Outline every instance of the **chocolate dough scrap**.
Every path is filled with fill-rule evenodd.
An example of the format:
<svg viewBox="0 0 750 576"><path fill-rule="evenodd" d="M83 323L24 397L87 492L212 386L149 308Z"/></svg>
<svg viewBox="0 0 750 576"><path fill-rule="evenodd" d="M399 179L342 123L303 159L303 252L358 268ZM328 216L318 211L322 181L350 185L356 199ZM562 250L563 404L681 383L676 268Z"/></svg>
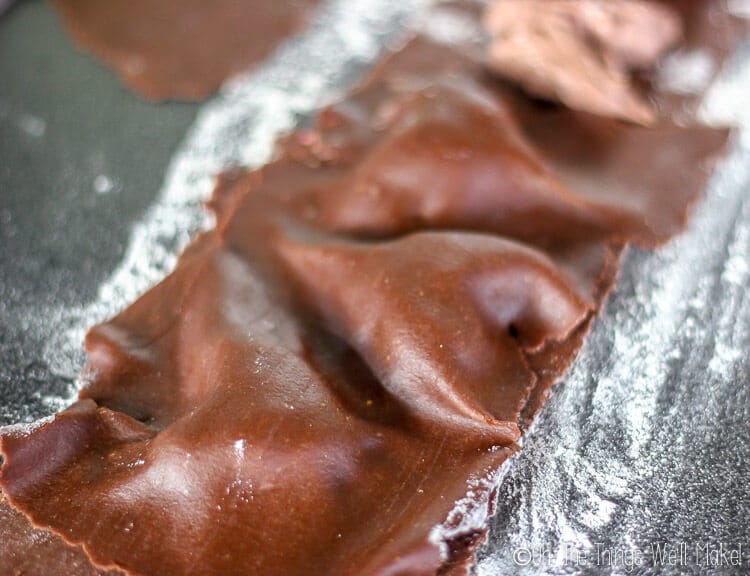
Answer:
<svg viewBox="0 0 750 576"><path fill-rule="evenodd" d="M565 0L498 0L488 6L483 20L491 39L487 52L488 68L533 95L561 102L568 107L643 124L651 124L658 114L663 117L678 114L689 118L699 103L701 94L677 94L653 89L661 57L672 48L680 54L700 53L713 67L712 77L718 73L720 64L730 51L750 30L750 21L729 14L724 3L702 0L583 0L572 2Z"/></svg>
<svg viewBox="0 0 750 576"><path fill-rule="evenodd" d="M466 497L478 507L491 507L492 485L483 481L517 450L520 434L540 408L550 387L571 364L616 277L620 253L628 242L655 247L680 230L729 134L727 130L659 122L649 129L562 108L539 107L487 75L480 54L418 38L384 60L346 100L322 110L315 125L279 140L277 159L257 171L227 173L220 178L211 205L217 216L217 228L199 236L182 256L174 272L118 316L92 329L86 339L85 387L77 404L39 426L0 428L0 449L5 458L0 483L10 503L37 524L83 546L93 564L139 575L425 575L462 573L483 533L463 530L454 502ZM443 523L456 530L448 536L434 528Z"/></svg>
<svg viewBox="0 0 750 576"><path fill-rule="evenodd" d="M531 94L559 101L572 108L650 125L656 117L649 104L631 83L630 74L631 70L648 70L655 66L667 50L678 42L682 34L681 20L677 11L666 5L645 0L576 0L497 0L486 10L485 25L492 38L488 52L488 64L497 73L520 85Z"/></svg>
<svg viewBox="0 0 750 576"><path fill-rule="evenodd" d="M215 91L224 80L249 68L267 56L282 40L303 27L320 0L53 0L76 43L114 69L126 85L149 100L201 100Z"/></svg>

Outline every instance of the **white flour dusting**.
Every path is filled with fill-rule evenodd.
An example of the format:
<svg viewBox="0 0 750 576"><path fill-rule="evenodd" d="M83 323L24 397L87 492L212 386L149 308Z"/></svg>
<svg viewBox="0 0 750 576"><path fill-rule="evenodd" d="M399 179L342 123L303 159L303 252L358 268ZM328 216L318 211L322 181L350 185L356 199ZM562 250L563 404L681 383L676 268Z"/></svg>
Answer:
<svg viewBox="0 0 750 576"><path fill-rule="evenodd" d="M56 416L52 415L27 423L21 423L3 426L4 431L10 435L18 437L24 437L28 436L45 425L52 422Z"/></svg>
<svg viewBox="0 0 750 576"><path fill-rule="evenodd" d="M436 42L447 44L464 44L471 41L479 41L483 38L484 32L481 27L473 17L451 6L438 6L430 10L425 11L416 24L419 31Z"/></svg>
<svg viewBox="0 0 750 576"><path fill-rule="evenodd" d="M728 10L739 17L750 18L750 0L727 0L727 4Z"/></svg>
<svg viewBox="0 0 750 576"><path fill-rule="evenodd" d="M680 50L667 56L660 67L657 83L660 90L680 94L698 94L705 90L715 73L717 64L709 52L698 50L686 51Z"/></svg>

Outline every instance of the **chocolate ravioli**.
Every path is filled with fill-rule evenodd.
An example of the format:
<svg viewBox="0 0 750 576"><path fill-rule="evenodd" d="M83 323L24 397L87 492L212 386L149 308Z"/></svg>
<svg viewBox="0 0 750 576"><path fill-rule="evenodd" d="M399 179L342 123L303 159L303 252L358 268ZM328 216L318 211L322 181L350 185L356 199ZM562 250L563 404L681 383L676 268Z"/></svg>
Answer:
<svg viewBox="0 0 750 576"><path fill-rule="evenodd" d="M265 57L286 37L300 29L306 23L318 0L53 0L76 42L84 49L94 54L115 70L129 87L150 100L200 100L214 92L226 78L245 70Z"/></svg>
<svg viewBox="0 0 750 576"><path fill-rule="evenodd" d="M170 276L115 318L92 329L85 340L89 357L80 401L48 422L0 430L0 447L5 458L0 483L10 503L35 523L82 547L95 565L146 575L264 575L355 574L364 576L462 574L481 531L435 531L438 524L457 529L462 519L453 504L465 496L478 507L491 506L491 486L481 482L517 451L520 434L542 404L550 386L572 362L590 323L613 284L621 251L628 242L657 246L683 227L688 206L701 192L711 161L724 149L728 131L697 126L680 127L661 119L650 129L563 108L536 104L486 73L478 47L442 45L421 36L384 60L347 99L320 112L316 125L280 140L276 160L256 171L223 174L211 202L218 226L194 240Z"/></svg>

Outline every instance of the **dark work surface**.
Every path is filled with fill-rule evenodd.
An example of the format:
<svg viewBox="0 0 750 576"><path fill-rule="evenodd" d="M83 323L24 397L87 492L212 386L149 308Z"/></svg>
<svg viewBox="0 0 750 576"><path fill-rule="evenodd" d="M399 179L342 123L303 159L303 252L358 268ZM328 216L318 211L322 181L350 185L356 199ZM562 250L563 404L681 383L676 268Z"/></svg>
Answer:
<svg viewBox="0 0 750 576"><path fill-rule="evenodd" d="M35 352L42 344L44 318L40 317L46 309L80 305L92 298L98 285L122 257L131 223L142 214L158 190L170 157L195 115L198 105L175 103L156 105L144 101L121 86L114 74L90 57L79 52L67 36L53 8L45 1L24 1L16 5L0 19L0 399L0 423L18 419L19 413L7 411L7 406L28 406L28 417L41 412L35 406L42 394L59 391L64 383L51 374Z"/></svg>

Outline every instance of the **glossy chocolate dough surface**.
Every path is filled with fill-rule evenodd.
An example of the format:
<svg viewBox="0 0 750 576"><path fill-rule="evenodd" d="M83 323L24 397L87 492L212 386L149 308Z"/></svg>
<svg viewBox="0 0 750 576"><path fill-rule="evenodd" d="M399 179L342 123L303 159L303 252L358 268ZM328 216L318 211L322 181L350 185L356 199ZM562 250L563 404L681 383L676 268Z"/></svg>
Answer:
<svg viewBox="0 0 750 576"><path fill-rule="evenodd" d="M0 526L2 526L2 538L0 538L0 572L5 576L40 576L52 574L61 574L77 576L122 576L123 573L117 570L101 570L93 566L88 557L81 548L67 544L61 537L53 533L32 527L27 518L11 507L0 492Z"/></svg>
<svg viewBox="0 0 750 576"><path fill-rule="evenodd" d="M2 486L12 504L37 523L83 545L93 562L138 574L348 574L371 575L460 573L478 534L464 534L448 542L443 555L431 532L466 493L466 479L484 477L516 450L520 432L541 405L548 388L573 360L588 326L613 283L623 244L657 245L682 228L688 204L701 192L710 160L723 150L728 132L702 127L680 128L664 120L650 130L559 108L537 107L485 74L479 55L417 39L381 64L350 98L321 112L315 127L280 141L278 159L256 172L223 175L212 203L219 224L188 247L174 273L117 317L93 329L87 337L86 387L78 404L35 429L8 428L0 432L3 455ZM486 503L490 496L480 484L471 497Z"/></svg>
<svg viewBox="0 0 750 576"><path fill-rule="evenodd" d="M301 29L320 0L155 0L53 0L76 42L85 50L95 55L116 71L126 85L150 100L199 100L214 92L225 79L246 69L263 59L286 37Z"/></svg>

